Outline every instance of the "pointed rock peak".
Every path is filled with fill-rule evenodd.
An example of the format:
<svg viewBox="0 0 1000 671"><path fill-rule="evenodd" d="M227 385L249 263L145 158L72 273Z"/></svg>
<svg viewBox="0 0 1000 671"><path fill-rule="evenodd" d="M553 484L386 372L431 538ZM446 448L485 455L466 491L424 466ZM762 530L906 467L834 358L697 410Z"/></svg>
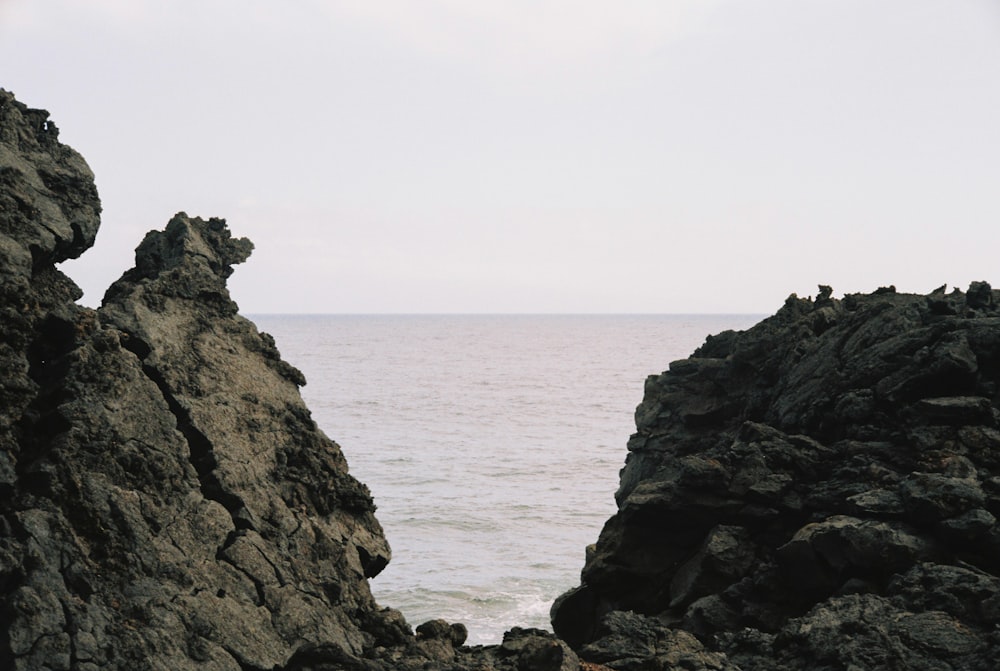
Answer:
<svg viewBox="0 0 1000 671"><path fill-rule="evenodd" d="M164 231L150 231L136 250L136 270L146 277L154 277L167 270L183 266L196 266L203 263L211 273L225 280L232 274L232 266L247 260L253 249L253 243L247 238L233 238L224 219L218 218L203 219L199 217L190 217L181 211L171 219Z"/></svg>
<svg viewBox="0 0 1000 671"><path fill-rule="evenodd" d="M233 271L232 266L247 259L254 246L247 238L233 238L224 219L191 217L182 212L172 218L163 231L150 231L136 249L135 266L128 271L107 290L103 302L103 309L109 312L141 295L141 302L159 313L167 309L164 301L175 300L195 301L201 310L230 315L237 313L237 306L231 299L225 282Z"/></svg>

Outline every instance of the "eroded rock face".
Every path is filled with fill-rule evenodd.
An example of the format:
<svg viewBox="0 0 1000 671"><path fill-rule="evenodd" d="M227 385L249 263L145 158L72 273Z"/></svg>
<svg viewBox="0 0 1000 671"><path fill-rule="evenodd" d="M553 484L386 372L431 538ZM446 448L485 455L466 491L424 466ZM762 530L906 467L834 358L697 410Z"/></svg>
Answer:
<svg viewBox="0 0 1000 671"><path fill-rule="evenodd" d="M635 611L670 632L688 632L741 668L772 669L996 669L1000 658L996 605L1000 600L1000 434L1000 294L984 283L974 283L967 292L939 290L928 296L904 295L888 289L834 301L824 286L815 302L791 297L777 314L745 332L714 335L691 357L648 379L617 495L619 512L607 523L582 572L582 584L554 604L555 632L598 661L606 658L609 627L621 611Z"/></svg>
<svg viewBox="0 0 1000 671"><path fill-rule="evenodd" d="M14 480L19 429L16 424L37 392L38 362L46 357L45 345L35 338L43 322L54 318L71 325L78 311L72 303L82 294L72 281L55 268L55 263L78 256L95 242L101 208L90 169L77 153L58 142L58 130L44 110L32 110L17 102L12 95L0 89L0 302L0 373L4 382L0 389L0 407L5 408L0 420L0 496L9 500Z"/></svg>
<svg viewBox="0 0 1000 671"><path fill-rule="evenodd" d="M233 264L243 261L253 248L247 240L231 238L223 221L176 216L162 233L150 233L137 250L135 267L111 287L99 312L76 306L79 290L53 266L93 244L100 206L91 174L78 154L60 144L45 112L25 108L4 91L0 95L0 232L4 397L0 460L0 594L3 623L0 666L13 669L128 668L271 669L285 664L306 642L321 642L355 655L409 630L404 621L374 604L365 579L378 573L391 557L367 489L350 476L340 448L317 429L297 391L303 375L280 359L272 340L238 315L224 284Z"/></svg>
<svg viewBox="0 0 1000 671"><path fill-rule="evenodd" d="M60 143L45 111L28 109L0 89L0 375L0 668L21 671L183 669L242 671L421 670L573 671L580 666L573 650L546 631L512 629L499 646L467 648L465 626L434 620L412 629L399 612L376 605L367 584L391 559L368 489L350 475L341 449L317 428L299 394L303 375L281 359L272 338L239 316L225 286L233 267L253 250L249 241L232 237L224 221L176 215L163 230L149 233L137 249L135 267L109 288L99 311L76 306L80 290L54 266L93 244L101 208L90 172L80 156Z"/></svg>
<svg viewBox="0 0 1000 671"><path fill-rule="evenodd" d="M281 359L272 339L240 316L226 289L227 276L252 252L249 240L233 238L223 221L176 215L163 230L148 234L136 251L136 265L109 289L99 311L76 306L80 290L54 266L94 243L101 209L92 175L81 157L60 143L46 112L27 108L0 89L0 633L0 668L22 670L160 669L322 671L358 670L637 671L777 669L1000 669L1000 412L1000 295L983 282L962 291L911 297L886 290L836 301L824 287L815 301L790 298L783 309L751 330L712 337L694 355L648 380L618 492L619 509L589 552L581 584L552 607L557 634L513 627L498 646L465 648L465 627L435 619L412 630L399 613L374 603L367 583L391 558L367 488L350 476L340 448L316 427L298 394L303 375Z"/></svg>

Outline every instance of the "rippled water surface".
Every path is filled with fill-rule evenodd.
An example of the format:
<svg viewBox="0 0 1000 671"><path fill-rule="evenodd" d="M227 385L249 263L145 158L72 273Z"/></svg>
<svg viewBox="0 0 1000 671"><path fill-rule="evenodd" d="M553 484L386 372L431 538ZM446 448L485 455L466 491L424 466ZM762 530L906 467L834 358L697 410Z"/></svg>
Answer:
<svg viewBox="0 0 1000 671"><path fill-rule="evenodd" d="M743 315L429 316L256 316L251 319L275 337L284 359L303 370L309 383L301 391L320 427L343 447L353 474L371 488L394 555L391 564L370 583L378 603L400 609L412 625L437 617L468 625L471 644L498 642L510 626L550 627L547 614L554 597L577 584L586 546L596 541L602 525L615 509L613 496L647 375L665 370L670 361L686 357L713 332L751 327L760 317Z"/></svg>

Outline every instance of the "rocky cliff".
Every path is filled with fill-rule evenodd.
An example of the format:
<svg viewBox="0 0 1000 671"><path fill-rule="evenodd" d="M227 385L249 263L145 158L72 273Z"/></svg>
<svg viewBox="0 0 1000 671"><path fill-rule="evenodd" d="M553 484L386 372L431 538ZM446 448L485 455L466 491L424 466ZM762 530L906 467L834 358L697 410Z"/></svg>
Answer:
<svg viewBox="0 0 1000 671"><path fill-rule="evenodd" d="M618 509L588 553L580 587L561 597L552 610L555 630L589 659L624 669L672 668L662 663L678 638L717 654L714 669L1000 669L1000 429L1000 292L975 282L967 292L938 290L927 296L898 294L891 288L834 301L824 286L815 301L790 297L779 312L748 331L715 335L689 358L671 363L669 371L648 378L617 495Z"/></svg>
<svg viewBox="0 0 1000 671"><path fill-rule="evenodd" d="M100 206L92 174L81 157L62 143L46 112L27 108L0 89L0 649L0 668L22 670L168 669L321 671L401 669L559 671L705 669L1000 669L1000 413L1000 295L981 282L967 291L915 296L885 290L835 301L824 288L815 301L791 298L778 313L747 332L714 335L692 357L649 379L618 492L619 509L588 553L581 584L553 605L555 635L514 627L497 646L468 648L462 625L435 620L411 629L398 612L374 603L366 582L391 559L369 491L350 475L340 447L318 429L298 394L304 376L280 358L272 339L240 316L225 287L228 275L253 249L248 240L233 238L223 221L178 215L139 244L134 267L109 289L99 311L76 305L81 292L55 265L90 248L98 231Z"/></svg>
<svg viewBox="0 0 1000 671"><path fill-rule="evenodd" d="M101 210L92 174L81 156L58 141L58 130L43 110L31 110L0 89L0 372L3 380L0 429L0 668L8 669L373 669L472 664L454 661L465 628L435 620L412 631L398 612L375 605L367 583L391 558L368 489L350 476L341 448L318 429L298 394L304 376L280 358L272 339L239 315L226 289L226 277L252 252L249 240L232 238L224 222L176 215L162 232L149 233L136 251L136 265L111 287L98 311L76 305L80 290L54 266L93 245ZM514 632L507 645L475 653L489 665L507 669L535 647L559 644L532 632Z"/></svg>
<svg viewBox="0 0 1000 671"><path fill-rule="evenodd" d="M354 654L370 645L383 623L364 580L384 567L390 556L368 490L349 476L340 448L318 430L298 395L302 374L281 361L272 341L239 316L224 286L232 266L249 256L250 241L231 238L223 222L176 216L162 233L150 233L137 250L136 267L111 287L99 312L76 306L79 290L53 266L93 245L100 207L91 173L80 156L58 142L56 128L42 111L26 109L5 92L0 99L0 175L3 320L0 359L4 376L0 468L3 535L0 567L5 633L0 650L8 668L215 668L270 669L285 662L304 641L325 641Z"/></svg>

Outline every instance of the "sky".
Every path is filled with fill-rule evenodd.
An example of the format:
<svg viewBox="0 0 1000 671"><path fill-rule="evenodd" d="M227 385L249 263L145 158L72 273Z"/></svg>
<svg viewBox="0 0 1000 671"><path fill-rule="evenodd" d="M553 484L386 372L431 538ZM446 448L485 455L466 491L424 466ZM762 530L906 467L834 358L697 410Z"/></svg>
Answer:
<svg viewBox="0 0 1000 671"><path fill-rule="evenodd" d="M511 0L0 0L0 84L29 106L48 109L65 142L81 152L95 172L104 220L94 249L61 267L85 290L84 304L97 306L106 287L133 263L133 250L148 230L161 229L175 212L226 218L234 234L254 240L256 251L229 281L243 313L771 313L792 293L815 296L817 284L832 285L836 296L892 284L902 291L928 292L943 284L964 288L974 279L1000 283L1000 4L993 0Z"/></svg>

